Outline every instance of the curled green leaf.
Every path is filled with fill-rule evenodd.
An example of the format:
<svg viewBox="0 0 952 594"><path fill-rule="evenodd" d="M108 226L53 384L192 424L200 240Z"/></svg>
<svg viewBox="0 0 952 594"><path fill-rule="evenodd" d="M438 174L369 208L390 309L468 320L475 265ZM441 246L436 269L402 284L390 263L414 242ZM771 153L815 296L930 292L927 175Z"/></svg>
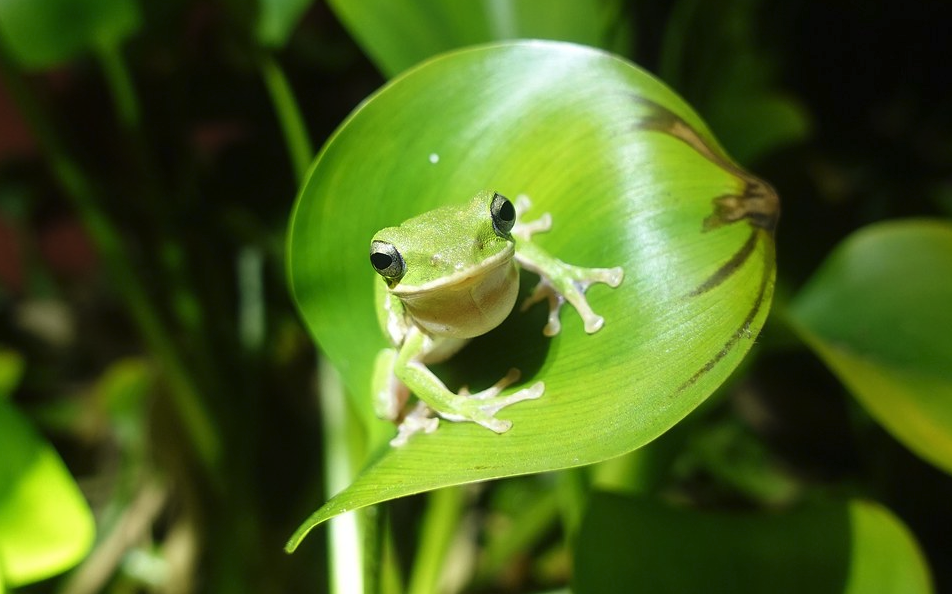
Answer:
<svg viewBox="0 0 952 594"><path fill-rule="evenodd" d="M432 434L415 436L402 448L381 447L354 483L316 512L291 539L289 550L315 525L339 513L410 494L454 484L583 465L620 455L646 444L686 416L724 381L752 345L769 310L775 270L773 236L779 205L772 188L739 168L724 154L699 118L670 90L642 70L609 54L568 43L518 42L462 50L430 60L387 85L352 114L322 150L298 199L288 236L289 272L294 296L311 333L338 370L370 430L391 437L394 428L372 417L370 383L374 357L386 344L374 308L374 282L381 282L366 259L374 232L441 205L459 203L486 189L532 198L532 215L551 212L553 228L537 240L547 252L581 266L623 266L626 280L616 289L597 284L587 292L593 309L606 319L598 334L587 335L574 309L562 313L562 332L553 338L544 337L545 307L514 313L497 329L476 339L437 371L452 389L466 384L474 390L486 388L513 366L523 371L517 390L542 379L547 387L543 397L505 409L513 428L500 436L470 423L444 423ZM523 294L535 280L524 272Z"/></svg>

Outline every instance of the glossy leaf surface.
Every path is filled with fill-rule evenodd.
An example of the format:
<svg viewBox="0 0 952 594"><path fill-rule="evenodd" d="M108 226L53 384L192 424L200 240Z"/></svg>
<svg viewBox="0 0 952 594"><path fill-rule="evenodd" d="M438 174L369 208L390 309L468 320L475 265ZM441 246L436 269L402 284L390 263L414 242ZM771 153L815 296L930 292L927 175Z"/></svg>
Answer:
<svg viewBox="0 0 952 594"><path fill-rule="evenodd" d="M42 69L52 67L76 58L97 48L113 48L139 28L141 19L138 5L135 0L0 0L0 43L6 44L10 52L24 68Z"/></svg>
<svg viewBox="0 0 952 594"><path fill-rule="evenodd" d="M779 203L769 187L731 164L692 110L650 75L616 57L581 46L547 42L521 42L469 49L437 57L390 83L352 114L322 150L298 199L289 235L289 272L295 299L312 334L340 373L369 429L384 438L373 460L353 484L318 511L291 540L291 549L311 526L344 511L446 485L588 464L628 452L654 439L690 412L719 386L747 352L764 322L772 294L774 267L772 231ZM550 340L542 335L546 312L541 304L525 313L514 312L499 328L477 339L436 371L451 387L485 388L515 366L523 372L519 388L541 379L547 387L542 398L505 409L499 417L514 421L513 429L500 436L474 424L444 422L434 434L416 436L403 448L386 446L394 427L373 418L369 388L374 357L386 344L377 322L373 296L377 278L368 261L369 242L375 231L441 205L459 203L488 187L511 197L526 193L534 202L528 218L550 211L554 227L537 241L558 258L583 266L624 266L626 278L617 290L596 284L589 292L591 305L607 322L597 334L586 335L575 310L562 311L563 332ZM524 272L522 291L528 293L536 279Z"/></svg>
<svg viewBox="0 0 952 594"><path fill-rule="evenodd" d="M657 501L599 494L592 499L575 548L573 591L579 594L609 592L693 592L859 594L869 592L885 594L924 594L932 591L928 567L916 541L906 527L886 509L865 501L827 503L782 513L716 513L670 507Z"/></svg>
<svg viewBox="0 0 952 594"><path fill-rule="evenodd" d="M879 423L919 456L952 474L952 224L942 221L914 220L883 223L865 228L853 234L836 249L791 304L790 317L804 339Z"/></svg>
<svg viewBox="0 0 952 594"><path fill-rule="evenodd" d="M0 400L0 433L2 440L0 451L0 570L3 582L14 587L41 580L70 568L84 557L92 545L95 529L92 513L69 472L52 446L42 438L8 401Z"/></svg>

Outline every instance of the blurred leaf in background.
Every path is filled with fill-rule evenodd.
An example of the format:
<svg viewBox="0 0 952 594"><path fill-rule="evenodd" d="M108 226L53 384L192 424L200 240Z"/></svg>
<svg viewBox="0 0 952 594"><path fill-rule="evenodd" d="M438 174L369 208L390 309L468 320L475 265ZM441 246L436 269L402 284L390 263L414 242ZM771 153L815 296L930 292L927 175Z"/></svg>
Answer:
<svg viewBox="0 0 952 594"><path fill-rule="evenodd" d="M59 65L95 51L115 48L138 31L141 25L141 16L137 0L46 0L39 2L28 0L1 0L0 5L0 41L6 43L10 52L25 69L41 70Z"/></svg>
<svg viewBox="0 0 952 594"><path fill-rule="evenodd" d="M92 512L68 470L54 449L15 408L9 396L21 376L23 361L14 353L4 349L0 354L0 432L3 441L0 451L0 585L19 587L45 579L73 567L86 555L92 546L96 530Z"/></svg>
<svg viewBox="0 0 952 594"><path fill-rule="evenodd" d="M49 540L16 566L30 569L29 593L229 592L458 591L581 591L630 568L640 588L667 580L744 580L754 592L766 566L820 591L846 591L887 570L876 591L902 580L909 591L952 591L952 482L948 473L947 229L952 207L952 83L946 68L952 4L925 0L893 4L833 1L412 0L379 1L231 0L150 2L110 0L0 0L0 391L0 467L66 484L62 498L45 491L16 504L4 476L1 509L25 520L55 505L76 528L72 537L51 526ZM536 200L580 172L557 157L588 129L536 147L519 135L547 112L548 98L533 100L518 119L518 98L535 96L526 79L510 79L473 119L509 107L511 138L488 147L465 122L436 131L395 129L382 115L353 137L347 116L389 78L434 68L444 76L424 88L435 114L452 100L444 91L463 83L427 60L444 51L521 36L578 42L633 61L668 84L699 118L736 162L770 182L783 198L773 311L748 354L718 390L648 445L595 465L443 489L338 516L287 557L281 549L296 525L361 470L369 446L393 428L370 416L357 390L348 395L296 316L283 260L289 211L315 153L343 125L371 185L405 162L456 189L475 182L481 152L506 154L494 175L526 184ZM339 249L313 265L344 266L322 288L352 296L360 339L349 353L382 344L378 329L361 312L373 274L364 260L366 238L346 239L340 229L361 230L345 215L324 222L321 240L338 236ZM564 365L573 347L572 315L566 311L566 335L553 343L537 335L543 312L532 311L519 322L541 364L523 371L560 377L565 386L589 364ZM555 213L555 230L539 240L558 255L603 258L586 233L563 231L592 212L561 200L540 206ZM690 225L655 244L634 236L625 253L697 238L696 266L709 263L699 246L724 236L712 252L736 246L746 222L698 234L701 201ZM420 196L366 215L371 232L451 197L425 182L382 192ZM684 160L708 182L717 168L670 135L658 132L659 161ZM467 358L500 347L498 365L524 343L487 338L439 373L460 384ZM605 96L585 121L623 128L634 111ZM609 320L642 319L596 287L591 294ZM674 216L681 207L611 216L612 228ZM658 188L653 161L630 154L631 177ZM546 152L536 179L520 180L521 155ZM22 466L5 440L16 435L43 464ZM653 356L660 377L682 349ZM341 350L330 348L350 385L356 381ZM517 430L540 418L513 408ZM609 144L650 134L625 128ZM642 330L657 329L673 312L661 311ZM684 180L671 195L703 193ZM389 150L393 161L365 159L373 150ZM494 452L482 451L478 467L496 464ZM592 185L609 182L624 171L621 165ZM13 588L5 556L1 587ZM620 338L636 343L642 329L630 330ZM0 526L0 557L7 554L5 532ZM641 284L634 302L648 303Z"/></svg>
<svg viewBox="0 0 952 594"><path fill-rule="evenodd" d="M883 223L865 228L848 237L833 253L791 303L789 315L807 344L825 361L875 419L915 453L947 472L952 473L952 284L952 225L943 220L907 220Z"/></svg>
<svg viewBox="0 0 952 594"><path fill-rule="evenodd" d="M599 493L594 495L580 532L574 563L573 591L580 594L645 590L656 592L692 592L707 591L799 593L803 592L857 594L870 592L920 594L933 592L928 568L919 547L906 528L893 514L880 506L860 500L812 505L782 513L706 512L675 507L652 501Z"/></svg>
<svg viewBox="0 0 952 594"><path fill-rule="evenodd" d="M456 3L436 0L331 0L330 5L382 72L390 78L427 58L449 50L494 40L524 39L545 39L567 41L603 48L625 54L631 44L630 29L623 18L624 2L620 0L462 0Z"/></svg>
<svg viewBox="0 0 952 594"><path fill-rule="evenodd" d="M699 0L682 0L675 2L665 27L658 74L698 109L735 159L744 164L751 164L773 151L809 138L811 124L809 112L796 97L781 89L782 60L759 27L763 26L759 15L771 5L759 0L730 0L716 4ZM785 7L773 7L782 14L788 14Z"/></svg>

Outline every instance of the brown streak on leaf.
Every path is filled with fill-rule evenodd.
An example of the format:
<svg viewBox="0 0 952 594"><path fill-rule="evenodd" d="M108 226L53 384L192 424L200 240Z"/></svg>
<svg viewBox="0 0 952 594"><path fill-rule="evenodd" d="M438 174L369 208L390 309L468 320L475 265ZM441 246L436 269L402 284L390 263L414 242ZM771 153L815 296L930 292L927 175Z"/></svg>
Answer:
<svg viewBox="0 0 952 594"><path fill-rule="evenodd" d="M779 197L770 185L742 169L732 162L727 157L716 151L689 125L681 118L663 106L643 97L635 97L636 102L644 104L652 114L641 119L636 128L667 134L683 142L709 161L740 179L744 185L743 194L721 196L714 199L714 213L705 219L702 227L705 231L746 219L752 226L763 229L772 235L775 230L780 211Z"/></svg>
<svg viewBox="0 0 952 594"><path fill-rule="evenodd" d="M771 268L765 265L757 296L741 325L731 336L720 350L676 390L673 395L679 394L692 385L705 374L712 370L736 345L744 336L750 336L750 326L764 302L768 291ZM756 236L760 234L755 230L752 236ZM770 258L764 258L769 262Z"/></svg>
<svg viewBox="0 0 952 594"><path fill-rule="evenodd" d="M739 250L723 265L703 283L688 295L694 297L702 294L714 288L722 283L744 264L753 252L757 244L758 234L756 229L752 229L750 234L747 240Z"/></svg>

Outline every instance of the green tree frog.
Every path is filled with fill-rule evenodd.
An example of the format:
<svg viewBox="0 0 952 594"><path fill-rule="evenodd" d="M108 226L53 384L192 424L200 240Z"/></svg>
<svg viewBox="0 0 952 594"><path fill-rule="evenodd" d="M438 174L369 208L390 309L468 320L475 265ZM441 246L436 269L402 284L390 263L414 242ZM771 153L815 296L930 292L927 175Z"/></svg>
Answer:
<svg viewBox="0 0 952 594"><path fill-rule="evenodd" d="M584 268L566 264L532 243L532 234L550 230L552 220L548 213L526 224L517 221L530 206L528 198L520 195L515 204L496 192L480 192L466 204L441 207L380 231L371 239L370 262L383 281L377 284L376 302L380 324L393 346L380 352L376 360L373 383L376 414L382 418L401 423L391 445L400 446L414 433L435 431L440 419L475 422L499 434L508 431L512 422L495 417L503 407L542 396L545 387L541 381L506 396L500 393L520 378L515 368L493 386L472 394L464 387L454 394L426 365L446 360L461 349L469 339L486 333L500 324L513 310L519 287L518 265L540 275L540 282L523 305L523 310L544 299L549 303L549 317L542 333L552 337L560 332L559 312L566 300L580 313L587 333L598 332L605 320L593 312L584 293L593 282L616 287L623 281L623 268ZM415 406L406 411L410 392L418 398Z"/></svg>

